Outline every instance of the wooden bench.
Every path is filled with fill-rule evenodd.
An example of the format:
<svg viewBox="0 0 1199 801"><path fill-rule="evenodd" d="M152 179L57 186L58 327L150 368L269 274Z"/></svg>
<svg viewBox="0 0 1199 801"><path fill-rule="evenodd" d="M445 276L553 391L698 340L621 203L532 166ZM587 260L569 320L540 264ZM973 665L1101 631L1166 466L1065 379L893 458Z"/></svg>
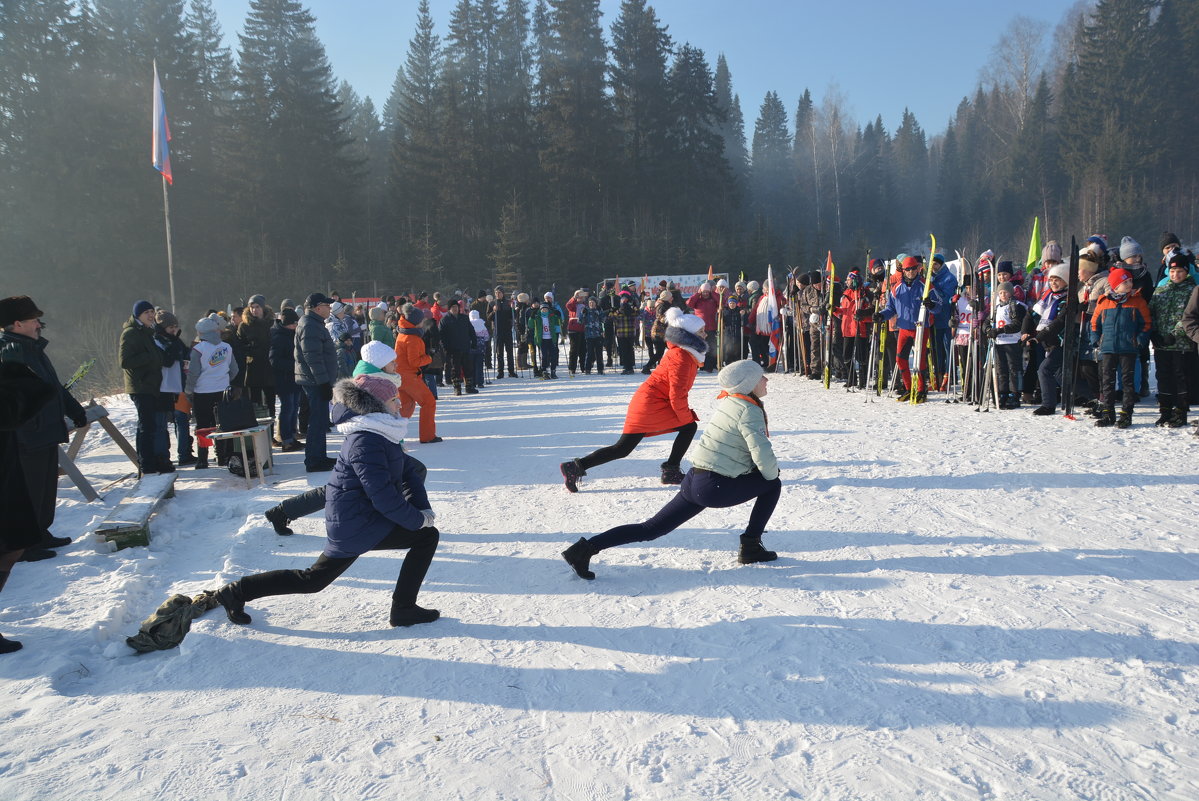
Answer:
<svg viewBox="0 0 1199 801"><path fill-rule="evenodd" d="M148 546L150 537L149 524L150 518L156 508L163 500L174 496L173 486L176 478L176 473L146 475L140 479L132 491L118 505L97 528L96 532L106 541L115 543L118 550L134 546Z"/></svg>

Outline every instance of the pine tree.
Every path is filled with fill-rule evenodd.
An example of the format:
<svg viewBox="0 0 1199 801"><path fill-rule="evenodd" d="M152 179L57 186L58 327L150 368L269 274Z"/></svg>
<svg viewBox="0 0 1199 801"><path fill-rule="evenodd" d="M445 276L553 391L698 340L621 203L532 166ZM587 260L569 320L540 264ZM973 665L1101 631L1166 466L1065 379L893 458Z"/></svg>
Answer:
<svg viewBox="0 0 1199 801"><path fill-rule="evenodd" d="M344 130L346 116L335 94L332 72L314 29L314 17L295 0L252 0L240 42L235 101L237 174L240 178L238 200L247 235L264 242L268 250L261 255L265 266L331 264L352 243L358 206L354 203L355 166L346 149L352 143Z"/></svg>
<svg viewBox="0 0 1199 801"><path fill-rule="evenodd" d="M435 213L442 154L439 140L442 130L439 96L442 60L440 39L434 32L434 23L430 14L428 0L422 0L419 7L416 33L411 40L402 74L396 74L400 85L394 106L396 138L393 143L390 180L391 196L396 225L394 229L401 239L416 239L416 220L425 226Z"/></svg>
<svg viewBox="0 0 1199 801"><path fill-rule="evenodd" d="M667 90L667 63L672 45L666 27L660 24L652 8L646 6L645 0L623 0L619 16L612 26L612 57L610 71L615 121L628 198L632 206L650 209L661 208L663 201L677 190L667 184L665 172L670 159L667 135L671 123L670 100Z"/></svg>
<svg viewBox="0 0 1199 801"><path fill-rule="evenodd" d="M548 179L570 214L579 222L592 217L597 211L606 176L604 167L611 163L613 136L611 115L605 90L606 48L600 26L599 0L549 0L549 18L540 68L546 99L538 114L544 139L541 160Z"/></svg>
<svg viewBox="0 0 1199 801"><path fill-rule="evenodd" d="M751 183L755 207L759 215L774 234L784 230L793 208L792 198L794 181L791 160L792 141L787 126L786 112L777 93L769 90L764 98L755 126L752 144Z"/></svg>

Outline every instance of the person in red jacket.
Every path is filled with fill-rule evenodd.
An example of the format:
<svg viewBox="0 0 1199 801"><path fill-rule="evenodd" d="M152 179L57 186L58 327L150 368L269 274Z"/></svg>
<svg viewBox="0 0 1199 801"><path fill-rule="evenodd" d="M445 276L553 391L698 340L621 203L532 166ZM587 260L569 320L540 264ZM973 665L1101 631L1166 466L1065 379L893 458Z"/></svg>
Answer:
<svg viewBox="0 0 1199 801"><path fill-rule="evenodd" d="M709 280L700 285L700 291L694 294L686 301L686 305L698 316L704 321L708 349L702 369L706 372L714 372L716 364L715 354L718 317L720 310L719 298L713 293L713 285Z"/></svg>
<svg viewBox="0 0 1199 801"><path fill-rule="evenodd" d="M398 393L401 404L401 417L410 418L416 407L420 407L419 426L419 441L424 445L443 441L436 433L436 400L423 377L422 369L432 362L423 338L424 328L420 325L424 319L423 311L411 304L405 304L401 309L394 349L396 356L396 373L402 378Z"/></svg>
<svg viewBox="0 0 1199 801"><path fill-rule="evenodd" d="M873 310L871 300L862 285L860 275L855 269L847 275L844 290L838 307L842 338L842 362L846 367L846 380L844 385L847 389L855 385L865 389L869 357L869 349L872 327L871 317Z"/></svg>
<svg viewBox="0 0 1199 801"><path fill-rule="evenodd" d="M578 492L577 482L589 469L628 456L640 441L646 437L675 432L676 437L668 460L661 465L661 483L666 484L680 484L683 479L681 461L696 433L698 416L690 407L688 395L707 352L704 323L701 318L672 307L666 314L666 352L655 369L636 391L630 403L621 437L613 445L601 448L582 458L564 462L559 466L569 492Z"/></svg>

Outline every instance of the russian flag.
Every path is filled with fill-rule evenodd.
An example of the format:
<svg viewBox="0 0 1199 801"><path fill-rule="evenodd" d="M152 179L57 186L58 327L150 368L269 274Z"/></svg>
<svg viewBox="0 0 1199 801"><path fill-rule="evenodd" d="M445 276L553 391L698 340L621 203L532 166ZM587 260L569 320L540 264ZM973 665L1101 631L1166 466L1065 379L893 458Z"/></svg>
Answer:
<svg viewBox="0 0 1199 801"><path fill-rule="evenodd" d="M766 312L770 331L769 338L769 366L775 366L779 357L780 335L781 331L780 314L772 273L772 268L769 264L765 287Z"/></svg>
<svg viewBox="0 0 1199 801"><path fill-rule="evenodd" d="M152 166L161 173L168 184L173 184L168 145L171 138L169 130L161 86L155 62L153 68L153 101L152 124Z"/></svg>

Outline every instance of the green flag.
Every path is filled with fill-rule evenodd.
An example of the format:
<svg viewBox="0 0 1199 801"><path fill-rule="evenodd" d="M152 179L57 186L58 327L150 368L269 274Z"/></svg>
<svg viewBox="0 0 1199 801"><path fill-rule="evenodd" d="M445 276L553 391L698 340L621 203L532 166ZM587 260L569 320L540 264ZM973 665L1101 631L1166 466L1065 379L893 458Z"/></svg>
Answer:
<svg viewBox="0 0 1199 801"><path fill-rule="evenodd" d="M1026 275L1030 275L1036 267L1041 259L1042 245L1043 245L1039 223L1039 217L1034 217L1034 222L1027 255L1025 271Z"/></svg>

